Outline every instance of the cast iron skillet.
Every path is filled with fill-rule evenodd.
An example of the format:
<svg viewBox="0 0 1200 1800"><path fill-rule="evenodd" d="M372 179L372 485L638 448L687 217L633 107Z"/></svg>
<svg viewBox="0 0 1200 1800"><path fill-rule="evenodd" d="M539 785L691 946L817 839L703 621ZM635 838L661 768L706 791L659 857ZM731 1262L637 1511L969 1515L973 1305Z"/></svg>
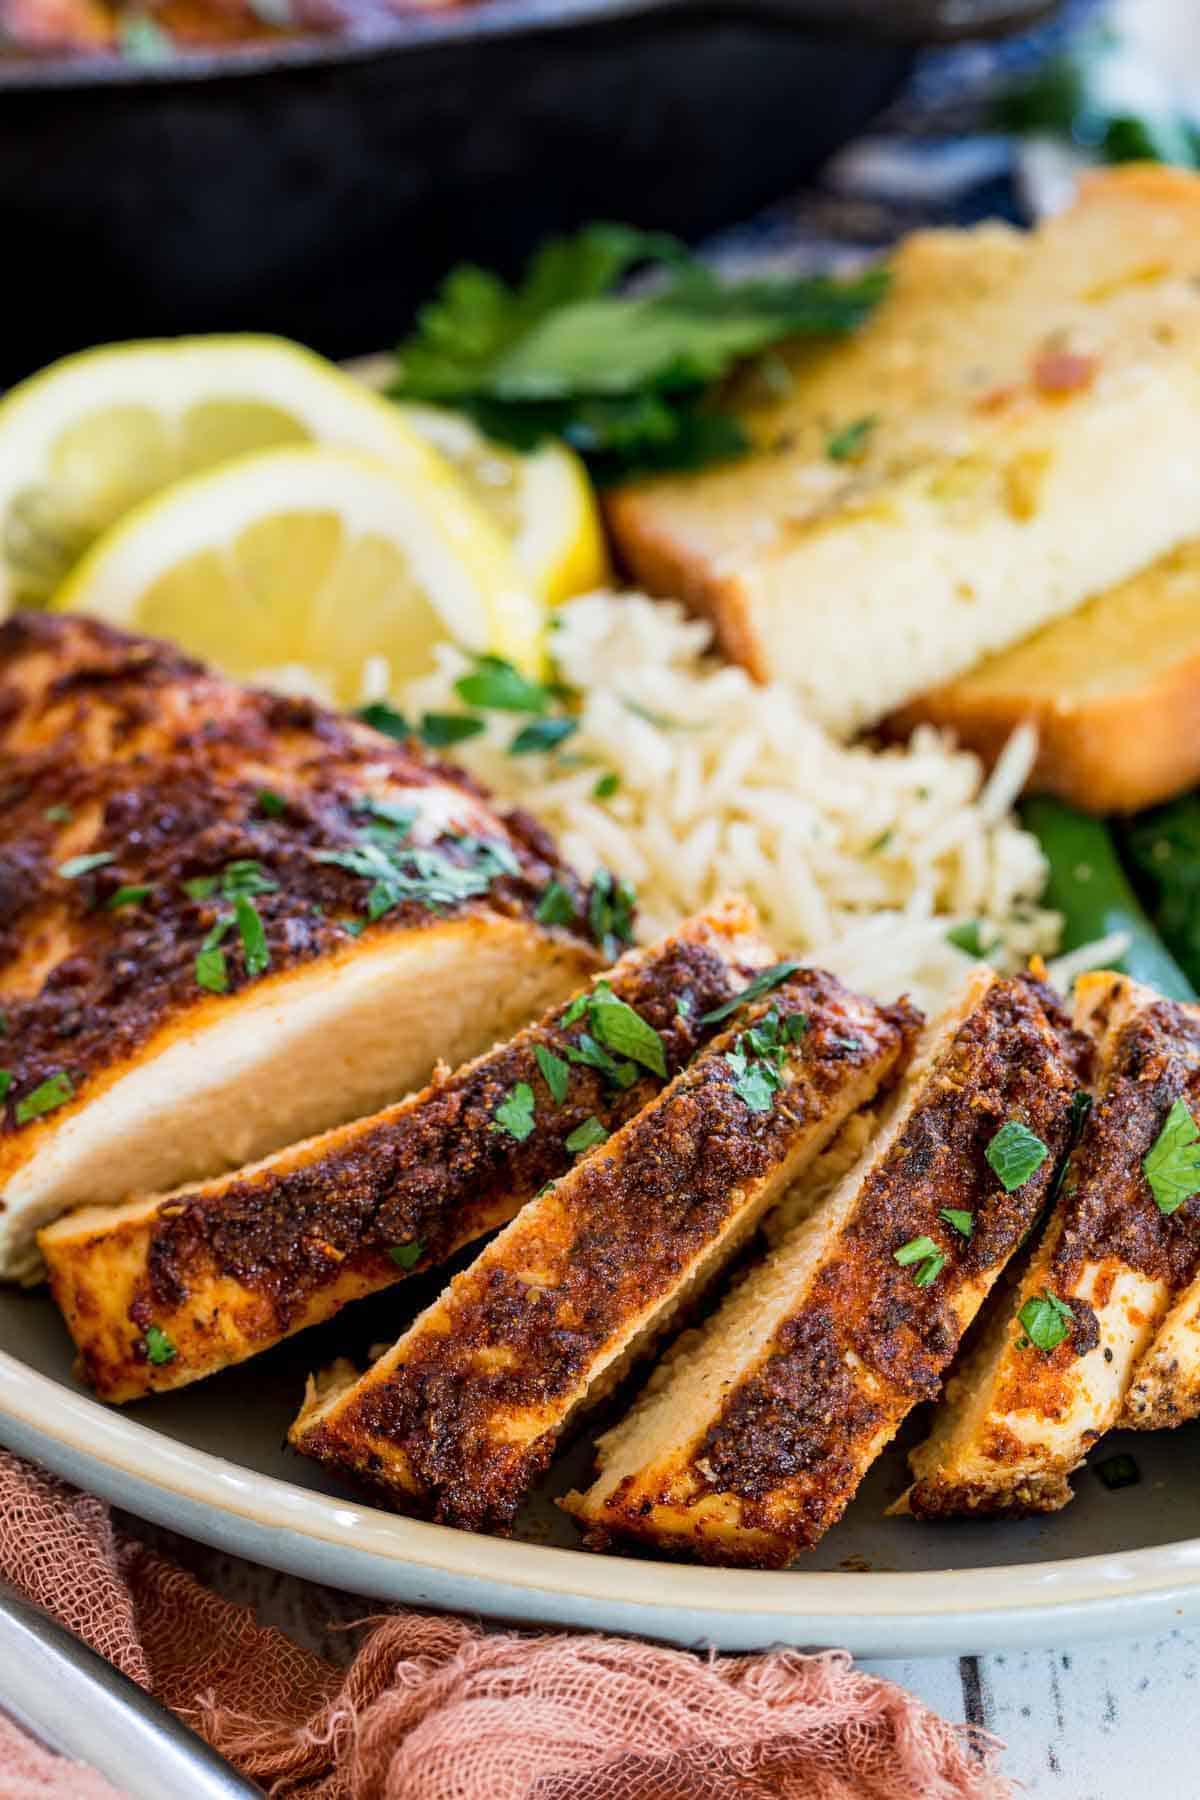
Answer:
<svg viewBox="0 0 1200 1800"><path fill-rule="evenodd" d="M110 59L0 63L0 224L6 249L0 382L15 379L62 352L107 339L194 330L261 328L283 331L339 356L394 342L417 303L452 262L472 257L511 272L538 238L594 217L619 218L699 237L780 195L869 120L899 88L918 43L1018 25L1048 10L1048 0L479 0L451 11L390 20L357 35L185 55L158 67Z"/></svg>

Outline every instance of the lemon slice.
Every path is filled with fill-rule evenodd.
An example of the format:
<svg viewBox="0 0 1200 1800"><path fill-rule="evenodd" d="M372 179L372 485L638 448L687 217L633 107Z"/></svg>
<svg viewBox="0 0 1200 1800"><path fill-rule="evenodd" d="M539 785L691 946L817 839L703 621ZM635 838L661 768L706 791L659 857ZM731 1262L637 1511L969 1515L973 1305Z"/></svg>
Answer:
<svg viewBox="0 0 1200 1800"><path fill-rule="evenodd" d="M530 674L542 671L542 615L502 534L472 501L449 466L418 442L419 457L408 470L362 453L315 446L276 450L234 459L142 503L92 547L53 597L54 610L88 613L120 626L171 639L231 675L302 686L334 704L351 707L432 668L434 646L449 637L467 647L499 653Z"/></svg>
<svg viewBox="0 0 1200 1800"><path fill-rule="evenodd" d="M425 468L429 458L390 402L366 390L324 359L286 340L268 336L237 335L126 343L70 356L23 383L0 402L0 602L43 605L87 546L133 506L173 483L237 455L291 443L322 442L377 454L403 468Z"/></svg>

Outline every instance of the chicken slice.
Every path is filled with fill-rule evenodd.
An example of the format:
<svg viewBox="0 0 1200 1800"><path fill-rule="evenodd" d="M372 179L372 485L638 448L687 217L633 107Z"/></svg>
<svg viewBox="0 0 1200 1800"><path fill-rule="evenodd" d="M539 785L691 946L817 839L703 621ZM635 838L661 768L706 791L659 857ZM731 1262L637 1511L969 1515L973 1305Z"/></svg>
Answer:
<svg viewBox="0 0 1200 1800"><path fill-rule="evenodd" d="M462 1062L569 992L602 960L583 932L584 897L531 822L498 815L467 777L357 723L310 704L227 683L167 646L79 618L21 613L0 626L0 999L4 1021L0 1147L0 1275L28 1277L36 1272L35 1230L73 1204L111 1202L215 1174L387 1103L427 1079L437 1057ZM538 905L556 881L555 926L539 922Z"/></svg>
<svg viewBox="0 0 1200 1800"><path fill-rule="evenodd" d="M507 1222L535 1192L574 1161L564 1141L591 1117L613 1131L645 1105L720 1026L707 1016L727 1004L771 960L749 905L732 901L700 915L648 949L628 953L595 990L632 1009L658 1040L652 1068L612 1054L601 1041L581 1050L582 1023L565 1028L560 1007L504 1044L387 1110L312 1139L234 1175L113 1208L87 1207L58 1220L39 1235L52 1289L80 1352L80 1371L104 1399L117 1402L180 1386L254 1355L355 1299L444 1261L462 1245ZM497 1125L497 1113L522 1085L534 1105L518 1136Z"/></svg>
<svg viewBox="0 0 1200 1800"><path fill-rule="evenodd" d="M1161 1212L1142 1165L1181 1096L1194 1111L1200 1098L1200 1008L1180 1006L1117 974L1082 976L1076 987L1076 1023L1099 1041L1098 1100L1070 1166L1056 1210L1024 1275L948 1385L929 1436L909 1457L915 1482L894 1509L924 1517L959 1513L1019 1515L1057 1511L1073 1498L1069 1477L1102 1435L1117 1423L1134 1368L1171 1303L1196 1270L1195 1221Z"/></svg>
<svg viewBox="0 0 1200 1800"><path fill-rule="evenodd" d="M770 1204L898 1067L907 1050L913 1016L906 1006L881 1010L818 970L790 975L769 998L748 1009L651 1104L526 1208L360 1380L343 1367L311 1389L290 1441L307 1454L376 1486L396 1505L470 1528L506 1530L531 1482L545 1469L564 1430L587 1405L602 1397L665 1327L676 1310L713 1278Z"/></svg>
<svg viewBox="0 0 1200 1800"><path fill-rule="evenodd" d="M1175 1427L1200 1415L1200 1280L1195 1280L1181 1293L1167 1313L1148 1348L1135 1366L1118 1423L1123 1428L1152 1429Z"/></svg>
<svg viewBox="0 0 1200 1800"><path fill-rule="evenodd" d="M1005 981L981 970L949 1013L931 1027L878 1135L831 1193L735 1288L698 1338L676 1346L629 1415L597 1442L595 1482L561 1503L585 1525L591 1545L606 1548L614 1538L640 1540L663 1552L716 1563L779 1567L816 1542L841 1515L866 1471L916 1402L934 1394L964 1331L1045 1198L1067 1139L1081 1047L1046 991L1026 979ZM989 1162L988 1149L1010 1122L1034 1133L1045 1155L1012 1192L1005 1189Z"/></svg>

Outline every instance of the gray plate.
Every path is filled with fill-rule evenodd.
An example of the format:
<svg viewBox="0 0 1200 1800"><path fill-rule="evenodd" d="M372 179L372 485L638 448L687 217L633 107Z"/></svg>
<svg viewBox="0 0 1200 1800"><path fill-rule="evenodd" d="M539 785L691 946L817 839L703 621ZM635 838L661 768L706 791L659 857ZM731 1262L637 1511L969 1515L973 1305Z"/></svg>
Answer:
<svg viewBox="0 0 1200 1800"><path fill-rule="evenodd" d="M102 1407L72 1379L70 1345L58 1315L42 1293L0 1293L0 1440L135 1513L261 1563L385 1600L464 1609L498 1619L630 1631L682 1645L713 1643L726 1649L839 1644L863 1655L959 1654L1164 1626L1200 1609L1200 1539L1195 1538L1200 1471L1200 1429L1107 1439L1098 1457L1130 1449L1143 1471L1140 1485L1110 1493L1090 1469L1080 1472L1076 1502L1058 1517L1027 1522L923 1525L881 1516L903 1483L902 1445L882 1459L844 1520L796 1570L785 1574L697 1569L646 1560L585 1554L552 1499L583 1472L586 1444L560 1460L510 1543L398 1518L359 1503L282 1444L309 1370L335 1353L394 1338L430 1289L415 1281L351 1310L336 1322L199 1386L119 1411Z"/></svg>

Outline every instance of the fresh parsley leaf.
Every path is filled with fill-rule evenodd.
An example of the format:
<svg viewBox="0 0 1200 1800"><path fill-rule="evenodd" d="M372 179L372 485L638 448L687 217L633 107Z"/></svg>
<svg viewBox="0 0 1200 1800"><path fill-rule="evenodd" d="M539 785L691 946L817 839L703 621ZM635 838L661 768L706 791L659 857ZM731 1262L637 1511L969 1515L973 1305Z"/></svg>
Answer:
<svg viewBox="0 0 1200 1800"><path fill-rule="evenodd" d="M486 722L477 716L466 714L427 713L422 716L419 732L422 742L432 748L442 748L465 741L482 733L486 728Z"/></svg>
<svg viewBox="0 0 1200 1800"><path fill-rule="evenodd" d="M411 816L397 813L396 822L370 825L360 835L352 848L312 852L314 860L339 866L372 882L366 901L367 918L372 922L408 900L429 907L453 904L487 891L497 878L520 874L520 865L506 843L463 836L448 840L446 847L418 847L404 842ZM449 855L450 844L458 851L458 860ZM388 803L371 802L373 812Z"/></svg>
<svg viewBox="0 0 1200 1800"><path fill-rule="evenodd" d="M593 1114L571 1133L565 1140L565 1147L573 1153L580 1153L605 1141L610 1134L599 1120Z"/></svg>
<svg viewBox="0 0 1200 1800"><path fill-rule="evenodd" d="M638 1077L637 1066L631 1061L619 1062L588 1033L582 1033L577 1044L566 1044L565 1049L569 1062L594 1067L618 1087L624 1090L633 1086Z"/></svg>
<svg viewBox="0 0 1200 1800"><path fill-rule="evenodd" d="M664 1079L667 1073L665 1053L661 1037L635 1010L615 995L606 981L596 983L589 997L588 1012L594 1033L603 1044L618 1054L632 1059Z"/></svg>
<svg viewBox="0 0 1200 1800"><path fill-rule="evenodd" d="M7 1036L10 1028L8 1016L5 1012L0 1012L0 1037Z"/></svg>
<svg viewBox="0 0 1200 1800"><path fill-rule="evenodd" d="M44 809L43 817L47 822L56 823L70 823L73 819L73 811L69 806L60 803L52 805Z"/></svg>
<svg viewBox="0 0 1200 1800"><path fill-rule="evenodd" d="M234 922L232 916L225 916L218 920L203 939L195 961L195 975L197 983L201 988L213 993L222 994L228 991L229 984L228 973L224 951L219 946Z"/></svg>
<svg viewBox="0 0 1200 1800"><path fill-rule="evenodd" d="M725 1059L734 1072L734 1091L752 1113L765 1113L771 1110L779 1083L778 1074L770 1064L749 1059L742 1051L728 1052Z"/></svg>
<svg viewBox="0 0 1200 1800"><path fill-rule="evenodd" d="M0 1069L0 1103L5 1100L13 1083L14 1077L11 1071L6 1069Z"/></svg>
<svg viewBox="0 0 1200 1800"><path fill-rule="evenodd" d="M761 971L741 990L725 1003L701 1016L699 1023L706 1024L718 1023L730 1016L742 1006L749 1003L774 989L802 966L797 960L779 962Z"/></svg>
<svg viewBox="0 0 1200 1800"><path fill-rule="evenodd" d="M561 1105L566 1096L570 1079L570 1071L569 1064L545 1046L539 1044L534 1047L535 1058L555 1105Z"/></svg>
<svg viewBox="0 0 1200 1800"><path fill-rule="evenodd" d="M514 756L553 750L572 736L578 729L578 720L557 716L536 719L516 733L509 746L508 753Z"/></svg>
<svg viewBox="0 0 1200 1800"><path fill-rule="evenodd" d="M616 794L621 784L619 775L614 771L609 770L600 775L594 783L591 791L593 799L600 800L607 800Z"/></svg>
<svg viewBox="0 0 1200 1800"><path fill-rule="evenodd" d="M573 999L564 1010L560 1018L560 1025L564 1028L568 1028L579 1021L587 1012L590 995L589 991L585 990Z"/></svg>
<svg viewBox="0 0 1200 1800"><path fill-rule="evenodd" d="M350 917L344 917L335 921L343 931L355 938L360 937L366 928L367 921Z"/></svg>
<svg viewBox="0 0 1200 1800"><path fill-rule="evenodd" d="M588 893L587 916L590 935L608 957L614 958L633 941L633 923L636 904L636 891L629 882L616 880L607 869L599 869L594 876Z"/></svg>
<svg viewBox="0 0 1200 1800"><path fill-rule="evenodd" d="M1182 1097L1173 1103L1158 1137L1143 1161L1143 1169L1160 1212L1169 1216L1200 1190L1200 1130Z"/></svg>
<svg viewBox="0 0 1200 1800"><path fill-rule="evenodd" d="M485 432L525 450L551 434L562 435L586 457L595 475L607 480L641 469L695 467L740 453L748 442L737 420L709 402L708 389L739 362L790 335L852 331L868 314L883 292L887 273L877 269L847 283L825 279L757 280L724 285L672 239L615 225L598 225L543 247L516 288L477 266L454 269L400 351L396 395L459 407L470 413ZM644 292L613 293L616 283L636 264L648 264L658 278Z"/></svg>
<svg viewBox="0 0 1200 1800"><path fill-rule="evenodd" d="M915 1285L921 1288L931 1286L944 1267L948 1259L946 1254L935 1241L925 1234L911 1239L893 1253L893 1260L902 1267L916 1265L913 1278Z"/></svg>
<svg viewBox="0 0 1200 1800"><path fill-rule="evenodd" d="M506 1132L519 1142L525 1141L532 1133L535 1127L534 1109L535 1103L533 1091L527 1082L519 1082L512 1088L495 1109L490 1129Z"/></svg>
<svg viewBox="0 0 1200 1800"><path fill-rule="evenodd" d="M570 891L558 880L552 879L544 890L535 909L535 917L539 923L551 925L569 925L575 920L575 906Z"/></svg>
<svg viewBox="0 0 1200 1800"><path fill-rule="evenodd" d="M980 920L970 920L947 928L945 935L946 941L969 956L978 959L983 957L987 954L983 939Z"/></svg>
<svg viewBox="0 0 1200 1800"><path fill-rule="evenodd" d="M965 1210L950 1208L940 1209L938 1216L949 1224L965 1238L970 1239L973 1233L974 1221L974 1216L972 1212Z"/></svg>
<svg viewBox="0 0 1200 1800"><path fill-rule="evenodd" d="M397 741L405 741L414 734L412 728L404 714L385 702L375 702L359 709L356 715L359 720L379 732Z"/></svg>
<svg viewBox="0 0 1200 1800"><path fill-rule="evenodd" d="M157 1366L168 1364L175 1359L178 1351L158 1325L152 1323L145 1331L143 1340L148 1361Z"/></svg>
<svg viewBox="0 0 1200 1800"><path fill-rule="evenodd" d="M132 884L119 887L109 898L106 903L106 910L115 911L139 904L150 896L153 890L149 885L139 885Z"/></svg>
<svg viewBox="0 0 1200 1800"><path fill-rule="evenodd" d="M191 899L198 902L213 896L216 892L219 885L219 877L215 875L207 875L190 878L182 883L183 890Z"/></svg>
<svg viewBox="0 0 1200 1800"><path fill-rule="evenodd" d="M510 662L496 656L480 655L475 658L476 666L473 672L458 679L454 684L457 695L469 705L483 709L542 714L547 711L552 697L551 690L544 685L527 679Z"/></svg>
<svg viewBox="0 0 1200 1800"><path fill-rule="evenodd" d="M238 894L235 899L235 917L242 943L246 972L252 978L256 978L270 969L271 959L262 920L252 900L243 894Z"/></svg>
<svg viewBox="0 0 1200 1800"><path fill-rule="evenodd" d="M834 462L848 462L858 460L865 451L868 440L878 421L876 415L868 415L859 418L830 435L826 443L826 456Z"/></svg>
<svg viewBox="0 0 1200 1800"><path fill-rule="evenodd" d="M256 805L258 810L264 817L275 818L283 816L287 809L287 801L283 796L271 789L263 789L258 793Z"/></svg>
<svg viewBox="0 0 1200 1800"><path fill-rule="evenodd" d="M73 1097L75 1089L71 1077L64 1071L48 1077L16 1103L15 1120L19 1126L55 1110Z"/></svg>
<svg viewBox="0 0 1200 1800"><path fill-rule="evenodd" d="M1093 1465L1095 1474L1109 1491L1140 1484L1141 1479L1140 1468L1134 1457L1128 1454L1115 1454Z"/></svg>
<svg viewBox="0 0 1200 1800"><path fill-rule="evenodd" d="M1093 1105L1092 1096L1084 1090L1077 1090L1072 1098L1068 1119L1068 1139L1059 1168L1048 1191L1047 1200L1050 1205L1065 1191L1073 1152L1080 1141Z"/></svg>
<svg viewBox="0 0 1200 1800"><path fill-rule="evenodd" d="M425 1247L422 1240L416 1239L410 1242L390 1247L388 1253L389 1257L396 1265L405 1270L411 1270L421 1259Z"/></svg>
<svg viewBox="0 0 1200 1800"><path fill-rule="evenodd" d="M1049 1154L1046 1144L1023 1123L1009 1119L997 1132L988 1145L985 1153L986 1159L1007 1192L1013 1192L1025 1184L1038 1170Z"/></svg>
<svg viewBox="0 0 1200 1800"><path fill-rule="evenodd" d="M66 880L74 880L94 870L109 864L115 860L115 854L111 852L95 852L82 854L67 860L60 865L57 872L60 877Z"/></svg>
<svg viewBox="0 0 1200 1800"><path fill-rule="evenodd" d="M1030 1345L1044 1352L1051 1352L1069 1336L1075 1313L1068 1305L1047 1290L1043 1290L1042 1296L1030 1298L1016 1315Z"/></svg>

